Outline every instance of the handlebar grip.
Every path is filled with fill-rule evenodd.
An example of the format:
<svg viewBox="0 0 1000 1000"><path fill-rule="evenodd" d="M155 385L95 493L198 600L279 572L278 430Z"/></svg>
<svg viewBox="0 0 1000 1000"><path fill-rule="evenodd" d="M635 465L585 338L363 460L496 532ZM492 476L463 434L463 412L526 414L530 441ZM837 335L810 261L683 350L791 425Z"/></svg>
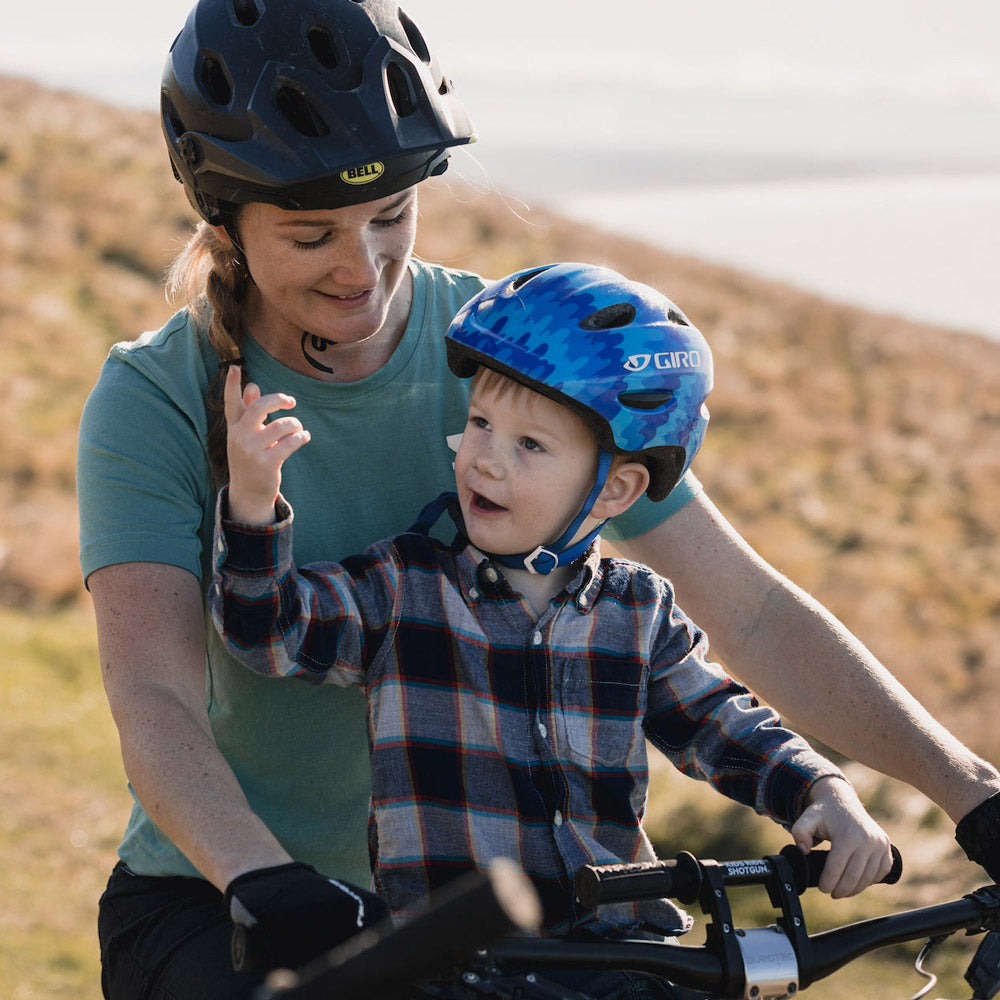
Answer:
<svg viewBox="0 0 1000 1000"><path fill-rule="evenodd" d="M780 853L790 862L796 881L797 892L802 893L805 889L817 886L825 866L829 853L827 849L813 849L806 855L793 843L783 848ZM892 864L886 875L880 880L880 884L894 884L899 881L902 873L902 857L896 845L890 845Z"/></svg>
<svg viewBox="0 0 1000 1000"><path fill-rule="evenodd" d="M701 881L699 864L693 855L683 851L671 860L582 867L576 874L575 885L578 902L586 907L593 908L602 903L671 897L685 903L694 902L698 897Z"/></svg>
<svg viewBox="0 0 1000 1000"><path fill-rule="evenodd" d="M691 853L682 852L673 860L591 866L583 866L575 876L576 897L584 907L593 908L600 904L670 897L688 905L698 900L702 879L701 864ZM780 853L790 864L798 894L818 884L829 853L826 849L815 849L805 855L795 844L788 844ZM723 862L727 883L740 884L746 881L762 882L770 867L762 861L752 862ZM880 882L892 885L899 880L902 870L902 858L897 848L891 844L892 866ZM746 874L748 867L753 868L751 875Z"/></svg>

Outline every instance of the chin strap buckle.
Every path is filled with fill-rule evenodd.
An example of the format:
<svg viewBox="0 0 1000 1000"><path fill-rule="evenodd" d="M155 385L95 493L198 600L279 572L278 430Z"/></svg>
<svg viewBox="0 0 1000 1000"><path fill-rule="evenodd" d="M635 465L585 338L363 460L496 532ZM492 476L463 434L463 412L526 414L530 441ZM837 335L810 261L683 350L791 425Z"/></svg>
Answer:
<svg viewBox="0 0 1000 1000"><path fill-rule="evenodd" d="M533 551L524 557L523 562L524 566L529 572L539 575L548 575L558 564L558 555L542 545L538 545Z"/></svg>

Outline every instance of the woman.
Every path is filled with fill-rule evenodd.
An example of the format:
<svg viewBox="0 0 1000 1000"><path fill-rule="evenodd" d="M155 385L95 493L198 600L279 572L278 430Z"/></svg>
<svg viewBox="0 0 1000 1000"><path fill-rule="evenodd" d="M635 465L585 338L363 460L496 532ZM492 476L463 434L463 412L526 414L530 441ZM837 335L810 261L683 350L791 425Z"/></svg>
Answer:
<svg viewBox="0 0 1000 1000"><path fill-rule="evenodd" d="M215 490L226 478L218 377L221 365L238 357L263 392L290 392L314 441L285 466L282 491L296 506L296 560L334 559L409 524L418 503L450 482L452 457L444 439L463 426L466 399L445 366L443 333L456 309L484 286L480 277L412 260L419 181L445 169L449 148L474 139L472 127L413 22L388 0L290 0L278 6L247 0L201 0L173 45L164 74L162 119L174 171L204 221L175 266L173 279L192 303L158 332L113 350L82 416L79 469L83 570L94 601L104 679L136 804L99 915L106 997L248 997L261 974L232 971L228 957L232 919L258 929L275 965L296 963L377 917L377 904L362 891L369 881L366 825L369 783L363 700L357 692L268 683L231 663L204 620ZM989 849L999 775L934 722L840 624L751 552L689 477L662 504L638 506L606 533L622 550L672 578L685 608L714 634L716 649L749 686L827 744L923 790L957 821L985 801L970 828L973 855ZM307 754L315 760L315 781L300 768Z"/></svg>

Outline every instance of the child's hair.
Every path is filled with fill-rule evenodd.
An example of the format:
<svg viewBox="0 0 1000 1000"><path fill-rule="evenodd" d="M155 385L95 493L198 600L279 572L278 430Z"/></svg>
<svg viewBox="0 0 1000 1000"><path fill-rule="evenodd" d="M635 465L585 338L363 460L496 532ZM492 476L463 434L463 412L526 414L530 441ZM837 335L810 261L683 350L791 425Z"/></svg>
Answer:
<svg viewBox="0 0 1000 1000"><path fill-rule="evenodd" d="M209 385L205 399L208 428L206 447L215 485L220 486L229 478L226 448L226 426L222 394L226 368L241 357L244 326L243 314L251 279L243 256L234 246L223 242L206 222L201 222L184 248L175 259L168 273L167 290L169 298L186 304L195 323L204 331L220 360L219 371Z"/></svg>

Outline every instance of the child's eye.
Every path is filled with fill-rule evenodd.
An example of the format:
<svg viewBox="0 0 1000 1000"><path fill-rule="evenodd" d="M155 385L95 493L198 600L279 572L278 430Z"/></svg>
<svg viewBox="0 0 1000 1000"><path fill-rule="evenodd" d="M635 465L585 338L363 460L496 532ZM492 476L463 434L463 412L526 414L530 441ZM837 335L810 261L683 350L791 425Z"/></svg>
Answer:
<svg viewBox="0 0 1000 1000"><path fill-rule="evenodd" d="M481 429L486 429L489 425L487 420L484 417L473 415L468 416L468 425Z"/></svg>
<svg viewBox="0 0 1000 1000"><path fill-rule="evenodd" d="M534 439L529 437L522 438L522 444L525 449L531 451L544 451L543 446Z"/></svg>
<svg viewBox="0 0 1000 1000"><path fill-rule="evenodd" d="M306 250L317 249L325 245L332 239L332 232L328 232L314 241L305 241L295 240L294 243L297 248Z"/></svg>

